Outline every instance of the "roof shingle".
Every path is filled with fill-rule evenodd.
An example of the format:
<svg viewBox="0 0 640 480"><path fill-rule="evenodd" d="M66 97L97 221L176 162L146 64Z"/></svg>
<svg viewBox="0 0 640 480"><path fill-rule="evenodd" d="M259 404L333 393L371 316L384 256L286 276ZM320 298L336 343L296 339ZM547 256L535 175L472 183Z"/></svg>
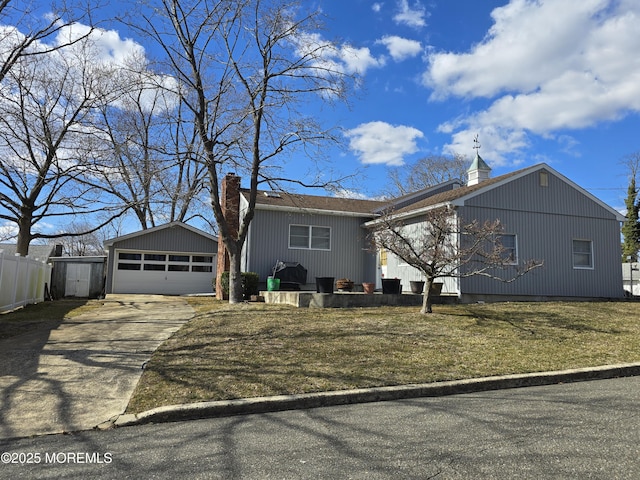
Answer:
<svg viewBox="0 0 640 480"><path fill-rule="evenodd" d="M367 200L322 196L296 194L292 194L281 192L274 193L262 191L258 191L256 201L256 205L272 207L290 208L316 210L362 214L364 216L373 216L373 211L385 205L385 202L373 200ZM249 197L249 190L242 188L241 193L248 202Z"/></svg>

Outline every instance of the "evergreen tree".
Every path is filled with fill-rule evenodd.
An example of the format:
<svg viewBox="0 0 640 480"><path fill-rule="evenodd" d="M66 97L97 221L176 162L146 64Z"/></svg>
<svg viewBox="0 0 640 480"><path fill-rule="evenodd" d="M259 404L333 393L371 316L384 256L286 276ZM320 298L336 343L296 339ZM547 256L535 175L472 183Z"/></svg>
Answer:
<svg viewBox="0 0 640 480"><path fill-rule="evenodd" d="M640 222L639 218L640 204L637 200L638 192L636 185L635 176L631 177L625 202L627 210L626 219L627 219L622 228L622 233L624 237L624 241L622 247L622 262L630 261L633 262L638 262L638 251L640 248Z"/></svg>

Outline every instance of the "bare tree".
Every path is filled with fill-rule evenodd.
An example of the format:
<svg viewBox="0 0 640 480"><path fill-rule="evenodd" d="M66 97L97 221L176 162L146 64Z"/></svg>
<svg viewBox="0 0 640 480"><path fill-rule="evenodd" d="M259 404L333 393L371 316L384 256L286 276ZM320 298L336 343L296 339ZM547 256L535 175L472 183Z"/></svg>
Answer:
<svg viewBox="0 0 640 480"><path fill-rule="evenodd" d="M52 50L46 55L24 56L18 59L7 73L1 85L0 112L0 218L14 223L18 226L17 253L26 256L30 242L34 239L56 238L68 234L64 232L46 234L35 227L40 222L73 215L89 215L110 210L87 177L87 156L91 153L82 148L84 139L91 130L94 108L101 102L109 101L103 91L113 91L113 83L103 90L106 78L111 78L113 73L96 64L90 37L83 36L81 42L73 41L65 47ZM123 210L119 209L113 215L120 215Z"/></svg>
<svg viewBox="0 0 640 480"><path fill-rule="evenodd" d="M210 196L209 185L207 181L208 171L205 163L200 161L203 157L203 150L195 124L184 119L186 108L184 102L180 101L176 109L169 114L166 120L169 126L168 144L165 148L165 154L173 158L172 167L163 172L159 179L162 194L165 199L165 216L171 221L178 221L187 222L197 218L207 223L211 231L216 231L215 222L211 221L209 200Z"/></svg>
<svg viewBox="0 0 640 480"><path fill-rule="evenodd" d="M468 159L464 156L457 154L452 156L434 155L428 156L418 160L411 165L398 168L389 169L390 186L393 191L389 192L392 196L400 196L415 192L450 180L459 179L463 181L466 179L466 173L470 163Z"/></svg>
<svg viewBox="0 0 640 480"><path fill-rule="evenodd" d="M168 100L165 87L156 83L163 78L142 78L140 71L126 93L118 101L117 105L104 105L100 113L100 135L96 135L94 150L100 152L93 167L95 175L101 177L102 188L128 206L144 230L162 223L177 221L185 222L202 215L203 196L207 196L207 169L203 163L196 161L201 147L193 123L182 120L184 106L177 95Z"/></svg>
<svg viewBox="0 0 640 480"><path fill-rule="evenodd" d="M426 279L421 313L432 313L431 286L436 278L462 278L480 275L505 282L511 282L535 268L542 266L542 261L528 260L519 265L514 265L513 252L502 244L501 236L504 232L502 224L497 220L490 222L466 221L458 217L454 210L447 207L430 209L423 215L410 221L402 219L392 211L388 211L376 222L371 233L372 242L378 249L382 248L388 250L405 262L420 271Z"/></svg>
<svg viewBox="0 0 640 480"><path fill-rule="evenodd" d="M63 43L51 43L45 42L77 22L89 20L89 10L76 8L63 1L57 5L53 5L48 15L42 15L31 11L38 4L19 0L0 0L0 25L5 24L0 30L0 84L8 73L19 60L23 57L45 55L74 43L79 42L91 34L92 28L88 30L82 35ZM47 46L43 48L43 43L47 43Z"/></svg>
<svg viewBox="0 0 640 480"><path fill-rule="evenodd" d="M180 85L179 91L189 111L202 147L202 156L197 160L207 167L213 213L230 260L229 299L231 303L242 301L240 256L254 213L259 184L291 181L306 185L305 179L291 179L281 173L283 160L298 147L310 148L337 139L311 116L303 113L300 108L310 96L332 101L344 98L348 77L333 59L338 58L333 44L324 40L317 33L319 26L319 11L305 12L306 3L265 0L155 0L152 18L144 11L136 15L145 19L144 30L162 49ZM248 175L250 183L248 207L237 232L232 228L233 220L225 217L221 204L220 179L227 171ZM129 22L133 27L140 22Z"/></svg>
<svg viewBox="0 0 640 480"><path fill-rule="evenodd" d="M93 226L89 224L80 224L73 222L65 228L65 233L75 233L72 235L66 235L57 239L56 244L62 245L62 253L66 256L81 256L104 255L103 241L102 243L97 232L85 233L84 232L93 230Z"/></svg>

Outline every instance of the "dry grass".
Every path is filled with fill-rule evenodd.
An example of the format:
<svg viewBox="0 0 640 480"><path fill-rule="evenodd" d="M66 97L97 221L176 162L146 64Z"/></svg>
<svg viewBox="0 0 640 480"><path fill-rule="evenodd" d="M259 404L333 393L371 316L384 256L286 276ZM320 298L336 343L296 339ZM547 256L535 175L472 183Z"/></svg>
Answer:
<svg viewBox="0 0 640 480"><path fill-rule="evenodd" d="M0 314L0 339L7 338L28 333L37 329L42 328L55 329L66 318L71 318L98 307L103 303L96 300L78 299L70 298L48 302L44 302L32 305L28 305L10 312Z"/></svg>
<svg viewBox="0 0 640 480"><path fill-rule="evenodd" d="M437 306L433 315L419 315L415 307L395 307L348 309L300 309L284 306L249 304L233 307L209 298L190 300L198 315L160 347L148 364L127 411L136 412L163 405L201 401L438 381L504 374L555 370L640 360L640 303L509 303L457 306Z"/></svg>

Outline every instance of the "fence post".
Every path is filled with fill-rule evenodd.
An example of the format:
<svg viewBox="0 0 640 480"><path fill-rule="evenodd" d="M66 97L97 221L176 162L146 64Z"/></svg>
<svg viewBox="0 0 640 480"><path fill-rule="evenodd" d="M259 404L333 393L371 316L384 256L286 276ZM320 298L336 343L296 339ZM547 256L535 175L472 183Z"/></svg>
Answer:
<svg viewBox="0 0 640 480"><path fill-rule="evenodd" d="M14 259L16 263L16 267L14 275L13 284L13 290L11 298L11 308L16 308L16 301L18 290L18 282L21 265L21 256L18 254L14 254Z"/></svg>
<svg viewBox="0 0 640 480"><path fill-rule="evenodd" d="M2 284L4 265L4 261L5 255L4 250L1 250L0 248L0 293L2 290ZM0 303L0 307L2 306ZM0 298L1 300L1 296Z"/></svg>
<svg viewBox="0 0 640 480"><path fill-rule="evenodd" d="M31 303L32 299L31 284L31 278L34 261L32 258L27 256L27 266L26 273L24 281L24 299L25 305Z"/></svg>

